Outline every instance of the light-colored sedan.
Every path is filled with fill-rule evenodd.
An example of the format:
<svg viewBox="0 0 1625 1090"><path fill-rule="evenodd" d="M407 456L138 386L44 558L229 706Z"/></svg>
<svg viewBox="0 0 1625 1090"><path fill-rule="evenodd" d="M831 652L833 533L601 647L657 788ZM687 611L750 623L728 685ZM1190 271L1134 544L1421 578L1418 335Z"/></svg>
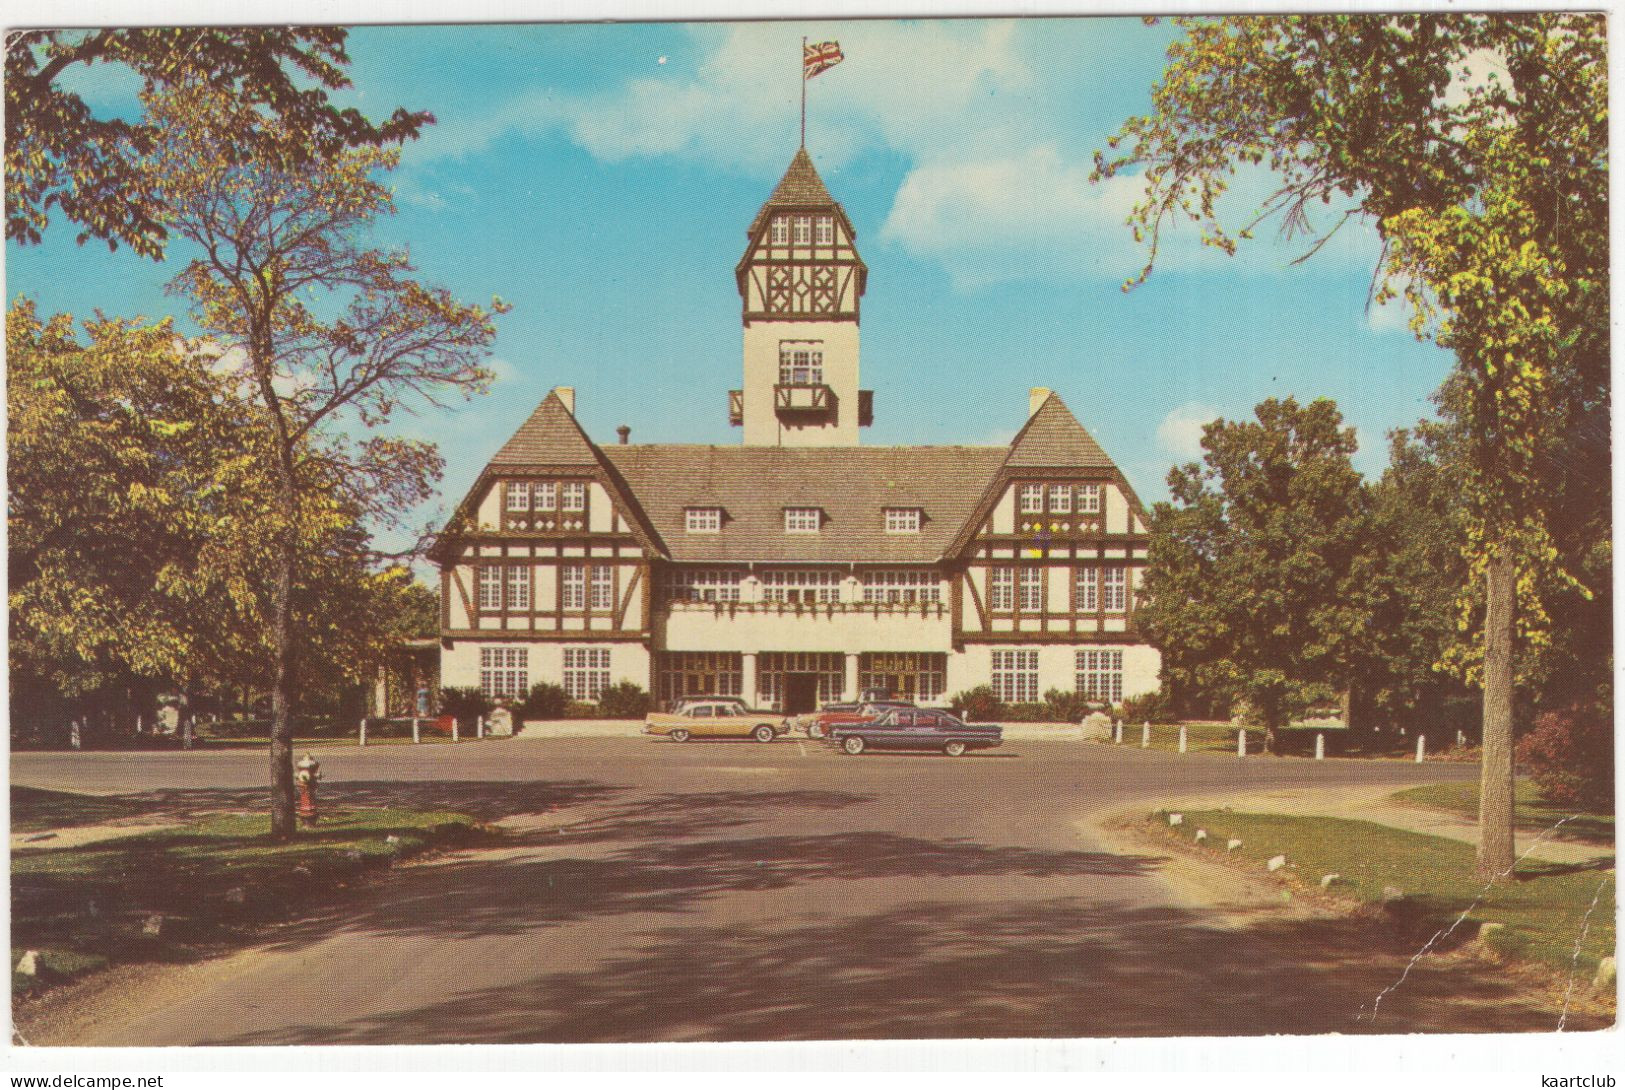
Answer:
<svg viewBox="0 0 1625 1090"><path fill-rule="evenodd" d="M731 701L696 702L680 713L650 713L646 718L645 734L664 735L679 743L694 738L752 738L761 742L770 742L789 731L788 723L775 713L753 711Z"/></svg>

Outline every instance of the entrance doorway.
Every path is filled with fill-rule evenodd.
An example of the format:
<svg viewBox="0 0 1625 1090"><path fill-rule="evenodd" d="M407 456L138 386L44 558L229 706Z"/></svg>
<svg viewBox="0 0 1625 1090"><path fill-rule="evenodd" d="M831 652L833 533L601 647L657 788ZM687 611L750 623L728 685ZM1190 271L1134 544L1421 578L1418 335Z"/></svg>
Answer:
<svg viewBox="0 0 1625 1090"><path fill-rule="evenodd" d="M815 673L791 673L784 675L784 698L783 713L791 715L818 710L818 689L819 675Z"/></svg>

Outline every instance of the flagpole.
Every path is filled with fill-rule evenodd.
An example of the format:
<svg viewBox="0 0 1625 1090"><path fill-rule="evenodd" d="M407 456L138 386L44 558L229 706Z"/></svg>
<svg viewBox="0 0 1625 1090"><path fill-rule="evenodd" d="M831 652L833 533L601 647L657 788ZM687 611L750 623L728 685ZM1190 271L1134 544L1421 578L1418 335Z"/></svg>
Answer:
<svg viewBox="0 0 1625 1090"><path fill-rule="evenodd" d="M803 40L801 99L800 145L804 150L805 144L806 114L806 87L807 83L805 67L805 60L807 39L804 35Z"/></svg>

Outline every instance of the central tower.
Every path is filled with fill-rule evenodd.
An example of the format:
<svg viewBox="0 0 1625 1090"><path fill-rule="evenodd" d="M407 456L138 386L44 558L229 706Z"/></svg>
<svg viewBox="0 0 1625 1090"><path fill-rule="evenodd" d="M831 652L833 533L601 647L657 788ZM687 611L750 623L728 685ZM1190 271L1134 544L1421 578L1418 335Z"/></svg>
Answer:
<svg viewBox="0 0 1625 1090"><path fill-rule="evenodd" d="M831 197L803 146L749 227L747 248L735 271L743 318L743 390L730 391L730 424L743 427L747 446L853 446L859 444L859 428L872 423L872 391L859 390L859 305L866 286L867 270L855 247L855 231L841 206Z"/></svg>

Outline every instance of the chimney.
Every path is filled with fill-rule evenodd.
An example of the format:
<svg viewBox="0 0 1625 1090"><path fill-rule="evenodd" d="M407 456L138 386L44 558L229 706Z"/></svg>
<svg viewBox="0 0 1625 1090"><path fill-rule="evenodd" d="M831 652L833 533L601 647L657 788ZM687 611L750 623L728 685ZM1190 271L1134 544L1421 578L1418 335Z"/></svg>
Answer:
<svg viewBox="0 0 1625 1090"><path fill-rule="evenodd" d="M616 429L620 445L628 445L631 432L631 428L627 425L622 424Z"/></svg>
<svg viewBox="0 0 1625 1090"><path fill-rule="evenodd" d="M553 392L560 400L568 412L573 416L575 412L575 388L566 386L554 387Z"/></svg>
<svg viewBox="0 0 1625 1090"><path fill-rule="evenodd" d="M1037 413L1038 411L1051 395L1052 391L1048 388L1042 387L1034 387L1030 389L1029 410L1029 417Z"/></svg>

